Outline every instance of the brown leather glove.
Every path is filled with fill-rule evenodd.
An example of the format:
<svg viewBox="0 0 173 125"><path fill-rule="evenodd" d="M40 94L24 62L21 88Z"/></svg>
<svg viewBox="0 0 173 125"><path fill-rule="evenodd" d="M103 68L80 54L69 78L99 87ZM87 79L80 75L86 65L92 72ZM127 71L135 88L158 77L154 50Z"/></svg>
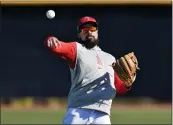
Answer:
<svg viewBox="0 0 173 125"><path fill-rule="evenodd" d="M135 55L134 56L134 52L130 52L132 53L129 53L117 60L115 60L117 61L113 63L112 66L114 70L122 81L125 83L126 87L128 87L132 86L132 85L136 78L136 73L138 69L139 71L138 62L138 61Z"/></svg>

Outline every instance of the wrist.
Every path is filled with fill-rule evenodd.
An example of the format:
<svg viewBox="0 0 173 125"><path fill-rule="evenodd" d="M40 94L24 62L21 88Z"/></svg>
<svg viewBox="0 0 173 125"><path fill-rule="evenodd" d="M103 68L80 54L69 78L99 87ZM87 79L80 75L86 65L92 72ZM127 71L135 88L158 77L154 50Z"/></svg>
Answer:
<svg viewBox="0 0 173 125"><path fill-rule="evenodd" d="M125 87L128 89L129 89L133 86L125 83Z"/></svg>

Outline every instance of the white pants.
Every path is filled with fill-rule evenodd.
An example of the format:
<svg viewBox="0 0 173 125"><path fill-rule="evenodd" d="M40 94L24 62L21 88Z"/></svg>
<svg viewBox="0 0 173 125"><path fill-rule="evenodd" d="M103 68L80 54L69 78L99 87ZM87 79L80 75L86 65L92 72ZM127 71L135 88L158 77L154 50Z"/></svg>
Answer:
<svg viewBox="0 0 173 125"><path fill-rule="evenodd" d="M75 108L69 108L67 111L65 116L63 120L63 124L84 124L82 125L87 124L111 124L110 117L109 115L103 112L98 111L94 110L87 109Z"/></svg>

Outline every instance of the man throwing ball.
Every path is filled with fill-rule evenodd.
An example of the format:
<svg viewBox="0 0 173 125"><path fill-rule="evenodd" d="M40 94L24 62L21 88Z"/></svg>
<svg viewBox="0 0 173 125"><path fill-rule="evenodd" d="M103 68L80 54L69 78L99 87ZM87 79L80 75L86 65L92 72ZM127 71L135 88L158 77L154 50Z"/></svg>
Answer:
<svg viewBox="0 0 173 125"><path fill-rule="evenodd" d="M116 60L114 56L101 50L99 46L98 31L98 23L94 18L86 16L80 19L77 26L78 30L79 41L69 42L64 42L60 40L53 36L48 37L45 41L45 44L48 49L60 58L66 61L70 67L71 77L71 88L68 97L68 105L66 113L63 120L63 124L111 124L110 115L112 101L116 94L125 94L131 87L135 80L136 76L136 72L139 68L138 67L138 62L136 57L133 52L130 53Z"/></svg>

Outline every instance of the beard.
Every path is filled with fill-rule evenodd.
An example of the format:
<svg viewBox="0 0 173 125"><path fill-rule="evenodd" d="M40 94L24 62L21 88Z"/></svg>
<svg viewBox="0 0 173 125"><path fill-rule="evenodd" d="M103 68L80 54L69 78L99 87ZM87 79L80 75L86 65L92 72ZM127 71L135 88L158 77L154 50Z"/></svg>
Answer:
<svg viewBox="0 0 173 125"><path fill-rule="evenodd" d="M97 45L98 45L99 41L98 39L95 39L95 37L91 35L87 35L86 38L86 40L81 42L85 45L85 46L87 49L91 49Z"/></svg>

